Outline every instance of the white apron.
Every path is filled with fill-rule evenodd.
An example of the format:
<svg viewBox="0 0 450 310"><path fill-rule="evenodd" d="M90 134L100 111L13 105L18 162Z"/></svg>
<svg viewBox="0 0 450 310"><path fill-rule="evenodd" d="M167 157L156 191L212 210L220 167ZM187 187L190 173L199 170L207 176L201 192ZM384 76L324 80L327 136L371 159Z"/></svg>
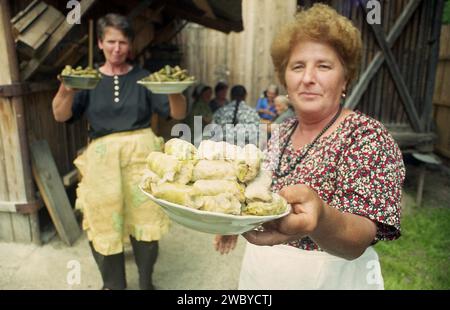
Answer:
<svg viewBox="0 0 450 310"><path fill-rule="evenodd" d="M240 273L239 289L246 290L283 290L306 289L348 289L375 290L385 289L377 253L371 246L358 258L351 261L320 251L307 251L285 245L267 246L258 246L248 243L246 249Z"/></svg>

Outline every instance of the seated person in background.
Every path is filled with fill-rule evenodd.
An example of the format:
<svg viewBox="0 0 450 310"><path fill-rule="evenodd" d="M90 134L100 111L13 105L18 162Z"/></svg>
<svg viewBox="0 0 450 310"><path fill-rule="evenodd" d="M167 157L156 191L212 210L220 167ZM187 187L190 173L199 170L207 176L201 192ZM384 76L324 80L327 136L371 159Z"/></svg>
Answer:
<svg viewBox="0 0 450 310"><path fill-rule="evenodd" d="M224 132L223 140L235 144L240 141L237 138L239 132L240 133L245 134L245 143L250 143L257 144L260 120L259 116L254 109L245 103L247 92L244 86L240 85L237 85L231 88L231 102L227 104L215 112L213 116L213 123L221 125ZM225 126L229 124L234 125L234 127ZM229 130L225 130L228 127ZM240 125L242 126L235 126Z"/></svg>
<svg viewBox="0 0 450 310"><path fill-rule="evenodd" d="M228 86L225 82L218 82L216 85L214 90L215 94L215 98L214 98L209 102L209 106L211 110L213 113L219 109L220 108L226 105L228 102L227 98Z"/></svg>
<svg viewBox="0 0 450 310"><path fill-rule="evenodd" d="M277 126L281 124L286 120L295 117L295 113L287 97L282 95L279 95L274 99L276 112L277 112L277 117L270 123L276 125L272 127L269 123L267 126L268 137L270 138L272 131L275 130L276 126Z"/></svg>
<svg viewBox="0 0 450 310"><path fill-rule="evenodd" d="M190 127L192 138L194 135L194 116L202 116L202 129L212 121L212 112L208 104L211 99L212 95L212 88L209 86L203 84L199 84L195 89L192 95L193 100L193 104L190 112L185 120L186 124Z"/></svg>
<svg viewBox="0 0 450 310"><path fill-rule="evenodd" d="M295 117L295 113L290 103L288 98L286 96L278 95L274 100L277 117L273 120L272 124L279 124L283 123L286 119L290 118Z"/></svg>
<svg viewBox="0 0 450 310"><path fill-rule="evenodd" d="M276 117L276 113L274 101L275 97L279 94L277 85L272 84L267 87L267 88L264 92L264 96L263 96L259 98L256 106L256 110L261 118L262 120L271 121Z"/></svg>

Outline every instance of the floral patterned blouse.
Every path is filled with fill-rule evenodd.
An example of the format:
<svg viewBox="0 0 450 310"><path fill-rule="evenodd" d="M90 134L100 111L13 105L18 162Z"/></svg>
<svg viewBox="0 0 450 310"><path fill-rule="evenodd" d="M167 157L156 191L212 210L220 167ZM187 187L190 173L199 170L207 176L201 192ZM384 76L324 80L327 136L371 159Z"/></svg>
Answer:
<svg viewBox="0 0 450 310"><path fill-rule="evenodd" d="M400 150L392 137L381 123L357 111L347 116L331 135L319 139L306 156L287 176L278 178L273 174L272 191L277 192L287 185L305 184L313 188L328 205L341 211L367 217L377 225L377 233L373 244L380 240L394 240L400 236L401 190L405 174L405 170ZM269 142L266 152L265 168L273 171L277 169L280 153L293 127L295 119L289 119L279 126ZM289 165L297 156L301 156L305 151L305 147L295 150L289 141L283 156L280 168L281 172L287 171ZM288 244L306 250L322 250L310 238L306 237L300 240Z"/></svg>

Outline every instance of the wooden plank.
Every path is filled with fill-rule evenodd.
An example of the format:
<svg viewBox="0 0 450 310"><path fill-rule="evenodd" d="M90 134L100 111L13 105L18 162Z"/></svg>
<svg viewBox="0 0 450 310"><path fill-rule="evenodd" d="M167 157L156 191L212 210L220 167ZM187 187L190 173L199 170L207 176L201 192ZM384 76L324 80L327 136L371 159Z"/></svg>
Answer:
<svg viewBox="0 0 450 310"><path fill-rule="evenodd" d="M34 58L29 61L25 67L21 72L22 79L26 80L31 77L31 76L46 59L58 44L74 26L68 23L63 22L53 34L46 42L42 48L34 56ZM93 0L83 0L80 4L80 10L81 16L97 1Z"/></svg>
<svg viewBox="0 0 450 310"><path fill-rule="evenodd" d="M181 19L186 19L191 21L223 32L228 33L232 31L238 32L243 30L243 26L242 22L235 22L226 20L210 18L206 16L202 16L202 11L197 9L193 9L186 7L180 7L179 3L175 1L171 0L166 0L167 4L165 10L169 13Z"/></svg>
<svg viewBox="0 0 450 310"><path fill-rule="evenodd" d="M72 245L79 236L81 232L63 185L55 163L52 156L48 143L44 140L32 142L31 147L33 174L43 199L58 233L62 240L68 245Z"/></svg>
<svg viewBox="0 0 450 310"><path fill-rule="evenodd" d="M50 5L35 22L17 37L16 43L17 49L20 53L29 57L33 57L37 50L46 42L56 29L65 19L62 13L61 13Z"/></svg>
<svg viewBox="0 0 450 310"><path fill-rule="evenodd" d="M9 200L9 193L7 180L6 175L6 166L5 168L6 163L4 145L4 135L2 131L0 125L0 200ZM2 104L1 100L0 104Z"/></svg>
<svg viewBox="0 0 450 310"><path fill-rule="evenodd" d="M20 202L10 201L0 201L0 212L7 212L14 213L17 211L16 208L16 204Z"/></svg>
<svg viewBox="0 0 450 310"><path fill-rule="evenodd" d="M22 11L15 17L11 21L13 28L13 34L15 38L34 22L48 7L46 3L38 1L33 1L26 9Z"/></svg>
<svg viewBox="0 0 450 310"><path fill-rule="evenodd" d="M377 53L372 61L360 78L357 84L353 89L349 97L346 102L346 107L353 109L358 105L370 82L380 68L384 61L384 56L382 52ZM422 0L411 0L407 5L402 13L389 33L386 39L388 48L392 48L394 44L404 29L413 14ZM365 6L365 3L360 5Z"/></svg>
<svg viewBox="0 0 450 310"><path fill-rule="evenodd" d="M17 14L12 18L11 19L11 24L13 24L15 23L31 10L41 1L38 0L33 0L28 6Z"/></svg>
<svg viewBox="0 0 450 310"><path fill-rule="evenodd" d="M40 229L38 212L30 214L28 214L29 220L29 224L31 235L31 241L36 244L39 245L41 244L41 238Z"/></svg>
<svg viewBox="0 0 450 310"><path fill-rule="evenodd" d="M7 85L0 85L0 97L21 97L29 94L36 93L40 93L46 91L53 91L57 90L59 86L59 82L55 80L48 80L48 81L17 83ZM28 105L31 102L27 102Z"/></svg>
<svg viewBox="0 0 450 310"><path fill-rule="evenodd" d="M33 240L33 238L30 225L30 219L29 215L14 213L15 214L11 214L11 219L12 225L14 232L14 241L16 242L27 243L31 243Z"/></svg>
<svg viewBox="0 0 450 310"><path fill-rule="evenodd" d="M10 213L6 213L0 212L0 239L1 241L10 242L14 241L14 232L12 224L11 215Z"/></svg>
<svg viewBox="0 0 450 310"><path fill-rule="evenodd" d="M426 81L424 101L424 107L421 120L426 131L431 129L432 109L432 100L434 89L436 77L436 69L438 64L439 52L440 33L441 29L442 14L444 7L444 0L436 0L436 7L434 12L431 37L429 41L431 44L431 52L429 56L429 59L427 71L428 76Z"/></svg>
<svg viewBox="0 0 450 310"><path fill-rule="evenodd" d="M205 16L209 17L210 18L215 19L217 18L214 13L211 7L207 1L208 0L192 0L195 5L200 9L205 12Z"/></svg>
<svg viewBox="0 0 450 310"><path fill-rule="evenodd" d="M421 144L428 144L432 145L436 140L437 138L436 134L432 133L418 133L410 131L404 132L397 132L389 130L389 131L398 144L400 148L412 147Z"/></svg>
<svg viewBox="0 0 450 310"><path fill-rule="evenodd" d="M151 23L146 23L145 25L139 28L136 32L135 41L134 39L133 46L134 46L133 51L136 55L140 55L148 45L152 42L155 37L155 32L154 25Z"/></svg>
<svg viewBox="0 0 450 310"><path fill-rule="evenodd" d="M33 183L29 164L28 149L26 134L25 121L22 98L18 97L9 99L4 98L0 98L0 134L3 141L3 157L5 160L5 168L4 175L0 175L0 178L5 178L8 185L8 195L5 199L25 202L34 200ZM0 1L0 85L16 83L19 79L17 59L11 32L10 21L9 6L7 1Z"/></svg>
<svg viewBox="0 0 450 310"><path fill-rule="evenodd" d="M436 129L438 136L438 140L436 144L436 149L442 154L450 158L450 143L450 106L434 106L434 119L436 123Z"/></svg>

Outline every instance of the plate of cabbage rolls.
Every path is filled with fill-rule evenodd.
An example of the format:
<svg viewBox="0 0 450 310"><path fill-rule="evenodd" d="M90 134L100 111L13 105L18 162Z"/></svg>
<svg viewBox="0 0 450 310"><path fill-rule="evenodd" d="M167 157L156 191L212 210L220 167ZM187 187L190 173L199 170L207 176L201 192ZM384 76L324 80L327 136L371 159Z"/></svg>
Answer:
<svg viewBox="0 0 450 310"><path fill-rule="evenodd" d="M261 164L263 157L262 153L255 145L249 144L242 147L222 142L216 142L208 140L202 141L198 148L186 141L176 138L166 141L163 152L151 152L147 158L147 168L144 173L140 188L152 201L159 205L172 220L186 227L202 232L227 235L238 234L251 230L268 221L283 217L289 213L291 208L283 198L277 194L270 191L271 179L271 172L261 169Z"/></svg>

